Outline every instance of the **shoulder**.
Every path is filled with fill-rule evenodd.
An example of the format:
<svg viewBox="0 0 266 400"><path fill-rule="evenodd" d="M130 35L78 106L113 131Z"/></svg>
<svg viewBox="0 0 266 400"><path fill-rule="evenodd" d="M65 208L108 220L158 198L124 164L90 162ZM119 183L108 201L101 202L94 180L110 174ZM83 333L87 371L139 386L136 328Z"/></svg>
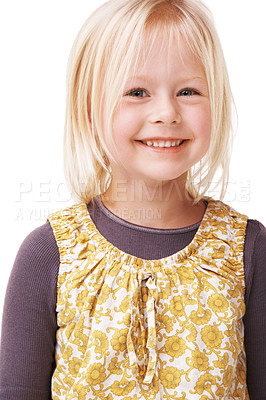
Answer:
<svg viewBox="0 0 266 400"><path fill-rule="evenodd" d="M88 212L86 203L80 202L79 202L50 214L47 219L47 221L50 221L52 225L62 221L62 222L66 224L70 222L74 219L82 217L87 216Z"/></svg>
<svg viewBox="0 0 266 400"><path fill-rule="evenodd" d="M247 224L246 237L247 244L250 246L253 245L253 250L264 250L265 253L266 251L266 229L264 225L260 222L256 220L250 219L249 219Z"/></svg>
<svg viewBox="0 0 266 400"><path fill-rule="evenodd" d="M90 221L90 218L86 204L80 202L66 208L57 211L49 215L47 221L49 221L53 230L54 235L57 243L61 244L60 243L71 235L72 231L74 231L89 219Z"/></svg>
<svg viewBox="0 0 266 400"><path fill-rule="evenodd" d="M239 236L240 231L242 235L245 236L246 227L248 218L247 216L237 211L232 207L225 203L219 200L208 198L208 208L207 206L209 221L211 226L214 226L214 229L219 230L225 230L227 234L233 236L236 234Z"/></svg>
<svg viewBox="0 0 266 400"><path fill-rule="evenodd" d="M49 222L46 223L35 229L26 236L21 245L18 252L17 256L23 260L26 258L29 259L34 259L40 261L44 261L48 262L53 260L57 260L59 255L58 250L57 244L54 236L52 228Z"/></svg>
<svg viewBox="0 0 266 400"><path fill-rule="evenodd" d="M56 282L60 263L59 250L50 223L46 221L46 223L30 232L23 241L17 253L11 274L9 284L9 288L16 284L22 281L24 289L34 285L39 288L43 285L49 287L54 286L55 282Z"/></svg>
<svg viewBox="0 0 266 400"><path fill-rule="evenodd" d="M36 228L27 235L22 243L21 247L28 247L32 250L34 250L37 248L43 248L48 245L48 246L52 246L55 242L55 238L54 237L52 228L49 222L49 220L42 225Z"/></svg>
<svg viewBox="0 0 266 400"><path fill-rule="evenodd" d="M249 219L247 223L246 233L245 246L245 252L247 256L251 259L252 264L254 264L254 261L262 261L266 262L266 229L264 225L257 220Z"/></svg>
<svg viewBox="0 0 266 400"><path fill-rule="evenodd" d="M266 283L266 229L264 225L257 220L249 219L247 223L244 251L244 264L245 270L246 292L246 301L248 302L252 288L254 288L254 282L258 282L261 289Z"/></svg>
<svg viewBox="0 0 266 400"><path fill-rule="evenodd" d="M239 212L229 205L220 200L216 200L211 198L206 198L209 205L215 217L220 219L227 218L231 218L231 219L247 221L248 217L246 215Z"/></svg>
<svg viewBox="0 0 266 400"><path fill-rule="evenodd" d="M246 226L245 233L246 231L246 240L252 241L253 245L260 246L266 246L266 228L262 223L258 221L253 219L249 219L246 215L239 212L232 207L222 201L218 200L209 199L210 203L216 212L217 216L223 217L225 213L232 219L236 220L238 226L238 222L243 222Z"/></svg>

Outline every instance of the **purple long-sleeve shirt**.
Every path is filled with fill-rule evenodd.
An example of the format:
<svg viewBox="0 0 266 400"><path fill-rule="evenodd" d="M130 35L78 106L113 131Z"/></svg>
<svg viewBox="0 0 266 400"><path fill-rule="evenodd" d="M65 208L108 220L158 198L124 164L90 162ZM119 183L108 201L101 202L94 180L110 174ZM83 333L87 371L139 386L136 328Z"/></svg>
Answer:
<svg viewBox="0 0 266 400"><path fill-rule="evenodd" d="M51 400L51 379L55 366L54 353L55 349L57 325L56 312L57 290L57 282L60 260L58 247L49 221L28 235L19 249L8 284L3 314L0 361L0 400ZM247 383L251 400L266 400L266 230L262 224L254 220L248 220L244 252L244 261L246 292L245 296L246 312L244 317L245 335L245 343L247 358ZM145 259L159 259L170 255L187 246L193 238L199 226L200 222L191 226L179 229L163 230L142 227L125 222L108 211L98 200L94 209L90 204L88 209L95 224L103 236L117 247L126 252Z"/></svg>

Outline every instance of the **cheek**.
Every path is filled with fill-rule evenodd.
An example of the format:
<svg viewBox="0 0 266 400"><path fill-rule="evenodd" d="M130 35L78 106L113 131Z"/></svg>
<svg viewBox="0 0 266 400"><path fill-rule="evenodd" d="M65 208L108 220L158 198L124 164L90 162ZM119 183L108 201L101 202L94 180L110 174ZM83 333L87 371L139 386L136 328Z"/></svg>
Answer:
<svg viewBox="0 0 266 400"><path fill-rule="evenodd" d="M199 139L200 139L208 145L210 141L211 133L211 124L212 126L211 119L211 113L210 108L211 107L207 106L202 109L199 109L197 113L195 115L195 124L198 134Z"/></svg>
<svg viewBox="0 0 266 400"><path fill-rule="evenodd" d="M118 137L123 140L123 138L125 139L136 134L141 124L140 117L141 113L138 109L138 107L122 106L114 114L113 124L114 138Z"/></svg>
<svg viewBox="0 0 266 400"><path fill-rule="evenodd" d="M210 107L207 105L203 107L196 108L191 112L190 116L190 120L191 124L190 127L193 133L194 138L194 142L197 146L193 148L197 152L197 156L200 158L204 157L208 150L210 145L211 133L211 116Z"/></svg>
<svg viewBox="0 0 266 400"><path fill-rule="evenodd" d="M207 147L209 146L211 137L211 118L210 116L203 121L202 120L201 129L201 134L203 142L205 143Z"/></svg>
<svg viewBox="0 0 266 400"><path fill-rule="evenodd" d="M132 117L132 113L130 113L126 110L120 106L115 112L113 118L113 125L112 123L113 131L113 140L110 136L106 137L106 141L109 151L116 161L121 161L122 158L127 157L130 149L129 142L134 136L134 134L136 131L136 118Z"/></svg>

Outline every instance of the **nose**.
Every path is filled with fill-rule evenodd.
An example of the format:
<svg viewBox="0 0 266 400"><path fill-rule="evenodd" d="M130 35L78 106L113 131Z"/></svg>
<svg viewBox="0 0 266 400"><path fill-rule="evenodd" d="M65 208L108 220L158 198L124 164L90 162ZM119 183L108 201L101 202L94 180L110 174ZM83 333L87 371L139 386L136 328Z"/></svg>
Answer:
<svg viewBox="0 0 266 400"><path fill-rule="evenodd" d="M163 97L155 103L154 106L151 117L151 121L152 123L170 125L176 124L180 124L182 121L181 113L179 108L177 102L176 98L173 98Z"/></svg>

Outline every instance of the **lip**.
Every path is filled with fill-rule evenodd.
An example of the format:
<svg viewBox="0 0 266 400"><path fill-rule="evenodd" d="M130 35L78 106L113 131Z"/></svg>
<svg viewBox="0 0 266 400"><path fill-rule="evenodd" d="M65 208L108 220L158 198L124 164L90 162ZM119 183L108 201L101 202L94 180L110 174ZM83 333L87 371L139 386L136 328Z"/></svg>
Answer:
<svg viewBox="0 0 266 400"><path fill-rule="evenodd" d="M181 144L177 147L157 147L149 146L143 143L139 140L136 140L137 145L141 146L144 149L148 149L146 150L155 152L164 153L177 153L183 149L186 145L188 141L187 139L183 139L183 143ZM179 140L181 139L165 138L161 139L161 138L154 138L150 139L142 139L146 141L151 140L165 140L163 141L170 140Z"/></svg>

